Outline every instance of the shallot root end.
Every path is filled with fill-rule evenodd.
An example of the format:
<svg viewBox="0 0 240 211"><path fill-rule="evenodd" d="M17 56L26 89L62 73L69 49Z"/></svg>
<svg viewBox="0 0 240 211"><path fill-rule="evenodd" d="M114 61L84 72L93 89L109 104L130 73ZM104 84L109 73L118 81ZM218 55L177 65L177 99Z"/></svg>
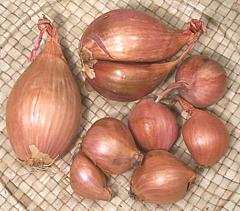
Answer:
<svg viewBox="0 0 240 211"><path fill-rule="evenodd" d="M48 154L38 151L40 150L34 145L30 145L29 147L31 154L31 158L29 158L26 162L28 165L38 167L42 167L40 168L46 167L52 165L57 158L56 159L52 159Z"/></svg>
<svg viewBox="0 0 240 211"><path fill-rule="evenodd" d="M82 63L88 62L87 63L93 60L93 54L88 48L84 47L81 49L80 55Z"/></svg>
<svg viewBox="0 0 240 211"><path fill-rule="evenodd" d="M82 71L81 71L85 81L86 78L85 73L90 79L94 79L96 77L94 69L89 67L89 66L85 64L82 69Z"/></svg>

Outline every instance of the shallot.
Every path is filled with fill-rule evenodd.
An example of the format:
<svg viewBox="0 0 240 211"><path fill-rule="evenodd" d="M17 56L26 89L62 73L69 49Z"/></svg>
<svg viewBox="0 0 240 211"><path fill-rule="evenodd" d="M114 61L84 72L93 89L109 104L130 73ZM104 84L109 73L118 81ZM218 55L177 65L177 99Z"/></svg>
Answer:
<svg viewBox="0 0 240 211"><path fill-rule="evenodd" d="M13 88L8 101L7 106L6 117L7 129L11 144L19 159L30 165L41 167L51 165L53 161L63 156L73 142L74 137L76 136L80 128L81 106L81 100L79 88L70 70L66 60L63 55L59 42L57 30L47 18L45 17L39 20L38 27L40 31L39 42L32 52L32 59L35 59L20 77ZM45 45L41 53L36 58L36 52L39 47L44 32L48 32L48 37Z"/></svg>
<svg viewBox="0 0 240 211"><path fill-rule="evenodd" d="M83 197L96 200L103 200L110 201L112 197L112 193L111 189L107 186L106 181L106 177L102 171L96 166L82 153L78 153L73 159L70 170L70 180L71 186L75 193L80 196Z"/></svg>
<svg viewBox="0 0 240 211"><path fill-rule="evenodd" d="M192 106L187 102L180 97L176 97L182 108L190 114L190 118L184 123L182 130L183 139L185 143L193 158L197 164L203 167L208 167L216 163L223 156L227 149L229 145L229 134L227 130L222 121L212 114L209 113L209 112L197 109Z"/></svg>
<svg viewBox="0 0 240 211"><path fill-rule="evenodd" d="M129 120L129 127L137 143L142 148L147 151L155 149L162 149L169 150L173 143L176 141L178 133L178 126L176 121L176 117L173 114L167 107L160 103L156 103L152 98L148 99L144 99L139 102L133 110L130 115Z"/></svg>
<svg viewBox="0 0 240 211"><path fill-rule="evenodd" d="M225 93L227 89L227 79L226 74L224 68L220 64L213 60L212 60L206 56L200 55L196 55L191 57L190 57L183 62L179 68L176 74L176 82L180 81L186 83L182 85L184 86L178 88L179 93L182 97L193 105L197 107L206 107L211 105L215 103L221 99Z"/></svg>
<svg viewBox="0 0 240 211"><path fill-rule="evenodd" d="M183 198L189 189L191 184L195 182L196 173L189 168L183 163L174 156L167 151L159 150L154 150L147 153L144 158L142 166L136 169L133 174L131 180L131 195L135 198L142 201L160 204L165 204L174 203L178 201Z"/></svg>
<svg viewBox="0 0 240 211"><path fill-rule="evenodd" d="M119 174L123 173L131 168L139 166L141 163L143 156L138 150L135 145L134 140L128 128L119 120L112 118L102 118L94 123L88 131L82 142L81 146L82 150L93 162L95 164L106 173L111 174Z"/></svg>
<svg viewBox="0 0 240 211"><path fill-rule="evenodd" d="M82 57L84 61L99 60L106 60L128 62L148 62L161 61L174 55L187 43L197 40L206 29L202 22L200 20L192 19L188 24L187 29L181 30L171 28L159 20L143 12L127 9L117 9L104 14L97 18L88 26L81 39L80 44L80 49Z"/></svg>

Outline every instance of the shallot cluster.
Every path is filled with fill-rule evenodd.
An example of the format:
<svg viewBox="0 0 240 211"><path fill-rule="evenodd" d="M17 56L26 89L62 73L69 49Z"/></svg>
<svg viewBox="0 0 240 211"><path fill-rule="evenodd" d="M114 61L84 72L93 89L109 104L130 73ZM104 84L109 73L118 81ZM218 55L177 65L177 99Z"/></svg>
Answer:
<svg viewBox="0 0 240 211"><path fill-rule="evenodd" d="M102 15L96 19L88 26L81 39L80 44L80 55L82 59L83 67L83 76L92 87L99 93L107 98L118 101L134 101L150 93L163 81L164 81L170 72L183 58L191 49L199 38L206 29L201 20L192 19L188 24L187 29L179 30L171 28L163 23L159 20L140 11L127 9L114 10ZM161 62L175 54L186 45L187 47L176 60L168 62Z"/></svg>
<svg viewBox="0 0 240 211"><path fill-rule="evenodd" d="M87 28L80 41L80 52L83 76L87 83L104 97L118 101L129 101L140 100L128 115L128 125L117 119L110 117L105 117L94 122L84 136L78 153L74 155L70 169L70 183L73 190L78 196L96 200L110 201L113 196L111 188L107 183L111 175L119 175L133 168L130 186L130 195L134 198L141 201L162 204L175 203L183 198L194 182L197 174L185 164L169 152L179 136L179 125L176 119L176 114L161 100L173 90L177 89L180 94L171 98L174 102L178 102L184 110L189 113L188 120L184 122L181 132L186 146L197 165L201 167L210 167L220 160L228 148L230 139L228 131L222 121L214 115L206 111L200 109L217 103L225 94L227 87L227 79L225 71L219 64L206 56L200 55L192 56L185 60L177 70L175 82L169 85L165 90L155 97L142 98L150 93L164 80L175 66L180 63L206 29L204 25L200 20L192 19L185 30L172 29L157 19L139 11L126 9L121 9L108 12L95 19ZM58 32L49 19L44 16L38 23L40 34L37 45L32 52L32 63L18 80L13 88L7 104L6 120L8 132L11 144L18 158L30 165L41 167L48 166L67 152L80 129L81 109L81 98L79 88L71 72L62 52L59 42ZM49 35L41 54L36 55L45 31ZM176 54L182 49L183 50L176 60L166 62L162 61Z"/></svg>

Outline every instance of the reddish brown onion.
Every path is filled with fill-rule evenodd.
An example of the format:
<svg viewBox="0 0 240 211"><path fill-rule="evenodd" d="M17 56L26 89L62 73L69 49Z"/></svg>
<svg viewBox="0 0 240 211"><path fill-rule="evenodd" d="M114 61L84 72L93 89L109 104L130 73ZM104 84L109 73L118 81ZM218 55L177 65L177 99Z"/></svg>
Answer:
<svg viewBox="0 0 240 211"><path fill-rule="evenodd" d="M197 55L189 58L184 61L179 68L176 74L176 82L180 81L186 83L185 85L179 88L179 92L182 97L193 105L197 107L206 107L215 103L221 99L225 93L227 88L227 81L226 74L224 69L221 65L205 56L201 55Z"/></svg>
<svg viewBox="0 0 240 211"><path fill-rule="evenodd" d="M190 118L186 121L183 127L182 132L183 138L186 145L196 163L203 167L207 167L214 164L223 156L227 149L229 145L229 134L222 121L215 116L205 111L200 110L193 107L188 103L181 98L177 97L177 99L182 106L184 110L190 113Z"/></svg>
<svg viewBox="0 0 240 211"><path fill-rule="evenodd" d="M132 196L142 201L160 204L165 204L174 203L178 201L184 197L189 188L191 184L195 181L196 173L189 168L183 163L177 159L173 155L166 151L160 150L154 150L147 153L144 158L142 166L136 169L133 174L131 180L131 192Z"/></svg>
<svg viewBox="0 0 240 211"><path fill-rule="evenodd" d="M172 29L157 19L143 12L127 9L117 9L119 10L114 10L102 15L93 21L88 27L81 38L80 49L83 60L88 61L93 59L102 60L121 61L125 62L129 61L134 62L147 62L160 61L174 55L186 44L193 40L197 40L202 33L206 30L205 27L201 21L193 19L189 22L187 29L183 30Z"/></svg>
<svg viewBox="0 0 240 211"><path fill-rule="evenodd" d="M105 97L113 100L122 101L133 101L138 99L150 93L163 81L164 81L170 72L183 58L191 49L195 43L190 44L176 60L164 63L123 63L103 61L99 61L94 65L92 70L88 65L84 65L83 72L86 78L88 83L98 92Z"/></svg>
<svg viewBox="0 0 240 211"><path fill-rule="evenodd" d="M48 31L48 36L47 41L42 51L21 76L17 81L11 92L7 105L6 117L7 129L11 144L19 159L30 165L41 167L51 165L53 161L61 157L69 148L80 127L81 107L80 91L78 86L63 55L58 38L58 33L56 29L46 17L39 20L38 28L41 30L37 46L34 48L32 56L34 57L37 49L40 45L41 39L44 32Z"/></svg>
<svg viewBox="0 0 240 211"><path fill-rule="evenodd" d="M109 174L120 174L128 170L133 167L140 165L142 160L143 155L139 152L135 145L134 140L128 128L120 121L116 119L112 118L104 118L95 122L88 131L82 142L82 151L99 167L105 172Z"/></svg>
<svg viewBox="0 0 240 211"><path fill-rule="evenodd" d="M143 149L148 151L155 149L160 149L169 150L172 145L176 140L178 132L178 127L175 116L173 114L167 107L160 103L156 103L153 99L144 99L139 102L131 113L129 119L129 127L136 141Z"/></svg>
<svg viewBox="0 0 240 211"><path fill-rule="evenodd" d="M70 183L73 190L76 194L82 197L83 197L96 200L103 200L110 201L112 198L112 193L111 189L107 186L106 181L106 177L102 171L89 160L86 156L81 153L78 153L74 158L71 165L70 172Z"/></svg>

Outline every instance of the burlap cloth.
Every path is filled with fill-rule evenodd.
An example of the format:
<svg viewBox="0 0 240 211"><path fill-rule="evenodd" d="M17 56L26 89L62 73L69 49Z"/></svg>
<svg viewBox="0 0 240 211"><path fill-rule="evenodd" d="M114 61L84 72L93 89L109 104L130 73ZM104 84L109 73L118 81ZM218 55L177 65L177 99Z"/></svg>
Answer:
<svg viewBox="0 0 240 211"><path fill-rule="evenodd" d="M0 200L0 210L6 211L35 210L104 210L108 211L117 210L175 210L204 210L208 211L217 210L240 210L240 139L240 53L240 0L164 0L144 0L140 1L128 0L112 0L108 1L100 0L28 0L24 1L18 0L0 0L0 39L1 53L0 68L1 72L0 79ZM69 169L72 156L76 151L81 138L94 121L105 116L111 116L126 121L129 112L135 103L119 103L108 101L94 92L89 94L85 91L82 82L83 110L82 132L74 148L62 159L58 161L49 169L42 171L25 166L17 161L7 137L5 122L5 107L10 92L17 79L29 64L29 56L39 34L36 23L43 13L52 19L60 32L62 48L72 70L77 77L81 81L79 72L80 66L78 51L79 40L84 29L98 16L107 11L118 8L134 8L155 15L173 27L182 28L186 22L193 18L201 18L207 26L209 32L201 38L191 54L204 53L216 60L225 67L228 77L228 90L226 96L220 101L209 109L223 120L231 135L231 141L229 149L223 158L211 168L199 170L191 159L188 151L180 137L171 151L178 157L199 173L198 179L184 199L174 204L166 206L158 206L154 204L145 204L134 200L129 197L129 181L132 171L129 171L122 175L111 177L110 186L117 191L117 195L111 202L95 201L77 197L73 192L69 184ZM172 76L166 83L159 87L162 88L172 81ZM181 115L186 119L187 114L182 111Z"/></svg>

